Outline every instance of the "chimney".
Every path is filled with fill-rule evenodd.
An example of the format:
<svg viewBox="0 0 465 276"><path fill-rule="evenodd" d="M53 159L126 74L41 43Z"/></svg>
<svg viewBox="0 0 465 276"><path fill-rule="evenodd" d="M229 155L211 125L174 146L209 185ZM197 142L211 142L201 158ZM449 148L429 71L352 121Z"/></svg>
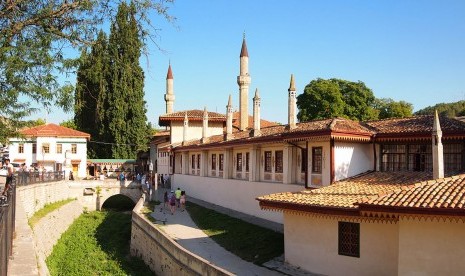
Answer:
<svg viewBox="0 0 465 276"><path fill-rule="evenodd" d="M187 138L188 124L188 120L187 111L186 111L184 120L183 129L183 136L182 145L183 145L187 142Z"/></svg>
<svg viewBox="0 0 465 276"><path fill-rule="evenodd" d="M226 123L226 140L231 140L232 138L232 123L233 115L232 106L232 102L231 95L229 95L228 103L226 107L227 122Z"/></svg>
<svg viewBox="0 0 465 276"><path fill-rule="evenodd" d="M203 143L207 142L208 138L207 132L208 130L208 113L206 107L204 109L203 120L202 137L201 142Z"/></svg>
<svg viewBox="0 0 465 276"><path fill-rule="evenodd" d="M253 137L258 136L259 136L261 132L260 129L260 99L258 89L258 87L255 92L255 95L253 99L253 122L254 126L253 133Z"/></svg>
<svg viewBox="0 0 465 276"><path fill-rule="evenodd" d="M296 91L293 74L291 74L290 86L288 90L289 94L288 95L288 121L289 129L294 129L296 126L297 119L296 112L297 107L296 106Z"/></svg>
<svg viewBox="0 0 465 276"><path fill-rule="evenodd" d="M435 110L435 114L433 126L432 137L432 141L433 163L433 178L436 179L444 178L444 160L443 155L442 134L442 130L441 130L439 118L437 110Z"/></svg>

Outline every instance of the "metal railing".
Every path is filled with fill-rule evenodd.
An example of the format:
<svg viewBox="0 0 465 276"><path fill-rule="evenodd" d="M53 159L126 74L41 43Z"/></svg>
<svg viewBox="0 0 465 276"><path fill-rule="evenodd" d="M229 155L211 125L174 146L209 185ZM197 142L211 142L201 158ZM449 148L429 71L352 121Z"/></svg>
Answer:
<svg viewBox="0 0 465 276"><path fill-rule="evenodd" d="M16 188L16 180L13 176L13 181L10 188L7 192L6 199L4 198L0 199L0 275L7 275L9 259L13 252L13 237L15 226Z"/></svg>
<svg viewBox="0 0 465 276"><path fill-rule="evenodd" d="M17 172L15 175L17 182L17 184L21 186L38 183L45 182L51 182L63 180L65 179L65 175L64 171L56 171L54 172Z"/></svg>

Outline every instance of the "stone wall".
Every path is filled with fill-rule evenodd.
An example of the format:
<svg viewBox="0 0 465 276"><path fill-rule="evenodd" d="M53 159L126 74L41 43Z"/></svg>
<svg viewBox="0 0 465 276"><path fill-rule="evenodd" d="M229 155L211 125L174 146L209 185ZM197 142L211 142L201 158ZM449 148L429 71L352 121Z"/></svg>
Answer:
<svg viewBox="0 0 465 276"><path fill-rule="evenodd" d="M206 260L188 251L179 245L177 243L149 221L140 212L144 202L144 197L142 197L133 210L132 217L131 243L130 245L131 255L139 257L158 275L234 275L225 270L210 263Z"/></svg>

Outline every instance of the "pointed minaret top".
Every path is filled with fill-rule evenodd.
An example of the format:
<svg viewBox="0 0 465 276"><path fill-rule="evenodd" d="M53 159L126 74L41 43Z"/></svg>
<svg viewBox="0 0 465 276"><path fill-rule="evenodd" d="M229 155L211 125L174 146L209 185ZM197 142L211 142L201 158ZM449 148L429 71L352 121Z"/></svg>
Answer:
<svg viewBox="0 0 465 276"><path fill-rule="evenodd" d="M227 106L232 106L232 98L230 93Z"/></svg>
<svg viewBox="0 0 465 276"><path fill-rule="evenodd" d="M184 121L188 121L187 110L185 113Z"/></svg>
<svg viewBox="0 0 465 276"><path fill-rule="evenodd" d="M435 110L435 114L433 126L433 132L438 133L436 132L441 132L440 122L437 110Z"/></svg>
<svg viewBox="0 0 465 276"><path fill-rule="evenodd" d="M295 87L295 83L293 74L291 74L290 85L289 89L287 90L290 91L296 91Z"/></svg>
<svg viewBox="0 0 465 276"><path fill-rule="evenodd" d="M248 53L246 43L245 36L245 32L244 34L243 41L241 50L240 57L248 57Z"/></svg>
<svg viewBox="0 0 465 276"><path fill-rule="evenodd" d="M171 68L171 64L169 64L169 66L167 74L167 79L173 79L172 69Z"/></svg>
<svg viewBox="0 0 465 276"><path fill-rule="evenodd" d="M255 95L253 99L253 100L257 100L260 99L259 92L258 88L256 88Z"/></svg>
<svg viewBox="0 0 465 276"><path fill-rule="evenodd" d="M204 114L203 115L204 117L208 115L206 105L204 108Z"/></svg>

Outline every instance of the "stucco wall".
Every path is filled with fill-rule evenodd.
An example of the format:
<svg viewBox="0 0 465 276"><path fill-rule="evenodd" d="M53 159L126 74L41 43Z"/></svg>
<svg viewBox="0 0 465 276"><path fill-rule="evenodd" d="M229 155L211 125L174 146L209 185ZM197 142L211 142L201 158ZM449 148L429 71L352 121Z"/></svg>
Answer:
<svg viewBox="0 0 465 276"><path fill-rule="evenodd" d="M458 222L452 222L447 219L444 221L436 221L412 219L401 219L399 223L399 275L463 275L465 272L465 264L464 260L465 252L465 225L462 221Z"/></svg>
<svg viewBox="0 0 465 276"><path fill-rule="evenodd" d="M304 189L301 185L296 185L268 182L250 182L245 180L231 179L225 179L210 177L204 177L189 175L175 174L173 177L172 188L176 189L178 187L186 191L188 201L190 196L218 205L244 213L272 221L282 223L282 213L266 211L260 209L258 202L255 198L259 196L274 193L300 191Z"/></svg>
<svg viewBox="0 0 465 276"><path fill-rule="evenodd" d="M339 180L359 174L374 169L374 165L373 148L372 144L348 143L335 143L335 181Z"/></svg>
<svg viewBox="0 0 465 276"><path fill-rule="evenodd" d="M397 275L398 245L398 224L360 222L360 258L338 255L338 221L347 221L340 218L325 218L311 217L297 214L285 213L284 218L285 260L293 265L299 266L308 271L315 273L329 275Z"/></svg>
<svg viewBox="0 0 465 276"><path fill-rule="evenodd" d="M203 122L201 121L189 121L188 126L187 136L187 140L199 139L202 138L202 134ZM183 121L171 121L171 143L182 142L183 138ZM209 121L208 123L207 136L210 136L223 134L223 122L215 122Z"/></svg>
<svg viewBox="0 0 465 276"><path fill-rule="evenodd" d="M133 210L132 218L131 241L130 247L131 255L141 258L156 274L161 276L166 275L213 275L234 275L221 268L211 264L206 260L188 251L182 247L144 217L139 212L143 205L144 199L143 197Z"/></svg>

